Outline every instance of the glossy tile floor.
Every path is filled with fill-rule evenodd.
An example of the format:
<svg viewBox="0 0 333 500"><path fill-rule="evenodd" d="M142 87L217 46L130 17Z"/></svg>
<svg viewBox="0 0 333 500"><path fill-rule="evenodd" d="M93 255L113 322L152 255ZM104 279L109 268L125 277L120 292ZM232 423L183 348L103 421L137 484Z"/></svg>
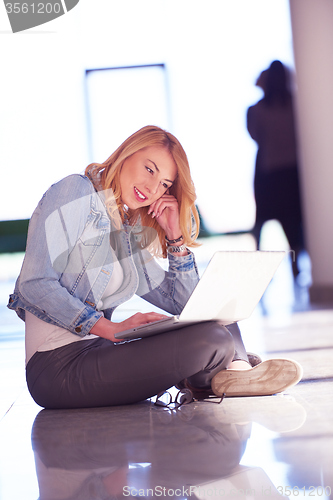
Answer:
<svg viewBox="0 0 333 500"><path fill-rule="evenodd" d="M133 406L69 411L44 410L34 403L26 388L24 374L24 325L5 306L22 259L21 253L0 257L0 500L63 500L67 499L102 500L125 496L143 497L221 499L303 498L307 497L325 499L333 497L333 309L309 307L306 288L294 288L288 259L283 262L262 300L250 318L240 324L248 351L256 352L264 358L285 356L300 361L304 370L303 380L295 387L277 396L249 398L227 398L222 403L198 402L173 410L155 407L151 400ZM215 249L253 249L246 236L230 238L210 238L197 251L197 260L202 270ZM118 315L130 315L132 307L142 307L134 301L120 311Z"/></svg>

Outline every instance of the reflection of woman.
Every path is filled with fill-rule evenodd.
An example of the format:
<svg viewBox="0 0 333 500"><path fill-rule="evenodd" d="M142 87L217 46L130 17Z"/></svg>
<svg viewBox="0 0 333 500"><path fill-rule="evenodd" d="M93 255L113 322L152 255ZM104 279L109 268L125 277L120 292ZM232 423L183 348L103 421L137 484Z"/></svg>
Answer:
<svg viewBox="0 0 333 500"><path fill-rule="evenodd" d="M55 411L43 410L36 417L32 431L32 440L41 499L102 499L121 498L133 496L174 497L160 492L192 488L193 496L197 485L219 480L237 471L251 431L251 423L225 423L218 418L217 405L202 406L198 403L168 413L163 410L155 410L149 402L130 407L106 408ZM189 410L184 418L182 410ZM138 425L128 425L134 420ZM151 495L143 494L149 490ZM139 466L145 462L146 467ZM178 494L181 499L186 496Z"/></svg>
<svg viewBox="0 0 333 500"><path fill-rule="evenodd" d="M280 61L273 61L269 68L261 73L256 83L264 92L264 96L259 102L248 109L247 118L247 125L250 135L258 144L254 186L257 209L254 232L258 242L262 226L266 220L277 219L281 224L291 247L297 254L303 249L301 208L297 164L297 152L292 98L288 83L287 70ZM295 263L293 272L297 274L297 267Z"/></svg>
<svg viewBox="0 0 333 500"><path fill-rule="evenodd" d="M237 325L226 328L215 322L195 325L133 342L117 343L115 334L140 324L151 322L163 316L157 313L138 313L119 323L111 322L114 309L136 294L171 314L179 314L198 281L198 275L193 254L189 249L194 246L198 230L198 219L194 204L195 194L185 151L175 137L157 127L147 126L132 135L103 164L92 164L86 170L86 176L72 175L53 185L44 195L31 218L25 260L9 305L26 323L27 383L32 396L39 405L49 408L69 408L127 404L146 399L182 381L204 396L211 393L211 380L216 375L215 392L223 394L226 368L238 368L228 372L238 394L272 394L298 382L301 368L295 363L280 361L251 369ZM151 255L160 255L169 259L169 270L165 273ZM243 368L247 368L247 381L252 382L250 386L239 379ZM281 364L287 369L281 372Z"/></svg>

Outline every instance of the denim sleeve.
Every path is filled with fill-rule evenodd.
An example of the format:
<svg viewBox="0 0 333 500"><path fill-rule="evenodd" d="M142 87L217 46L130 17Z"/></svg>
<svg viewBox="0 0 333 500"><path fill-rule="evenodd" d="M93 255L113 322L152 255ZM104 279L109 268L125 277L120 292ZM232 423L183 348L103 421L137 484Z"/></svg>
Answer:
<svg viewBox="0 0 333 500"><path fill-rule="evenodd" d="M176 315L180 314L193 291L199 280L199 276L193 253L191 251L187 256L178 257L168 254L168 262L169 266L168 271L164 271L160 265L151 256L147 258L147 253L141 251L135 259L141 261L137 266L140 284L137 293L144 299L165 311L171 314Z"/></svg>
<svg viewBox="0 0 333 500"><path fill-rule="evenodd" d="M21 272L17 284L18 292L24 299L28 309L32 310L37 315L40 310L40 317L46 316L46 320L63 327L76 334L86 335L102 315L94 310L94 308L82 301L61 284L63 277L62 271L65 267L72 248L84 229L91 210L91 183L83 177L78 175L72 175L52 186L45 194L38 205L30 220L26 252ZM55 266L54 255L62 255Z"/></svg>

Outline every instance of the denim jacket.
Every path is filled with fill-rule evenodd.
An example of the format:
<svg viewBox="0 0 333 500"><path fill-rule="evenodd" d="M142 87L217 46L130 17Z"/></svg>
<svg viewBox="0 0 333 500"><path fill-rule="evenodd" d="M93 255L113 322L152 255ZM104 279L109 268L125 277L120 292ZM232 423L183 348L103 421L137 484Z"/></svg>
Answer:
<svg viewBox="0 0 333 500"><path fill-rule="evenodd" d="M135 293L146 300L171 314L179 314L183 308L199 279L193 253L180 257L169 255L169 270L165 272L147 250L142 250L136 245L137 235L135 227L120 223L115 227L108 214L105 203L105 192L95 190L90 180L85 176L73 174L51 186L41 199L30 220L25 258L13 292L10 296L8 307L16 312L21 319L25 320L25 309L44 321L67 329L73 333L83 337L88 334L93 326L104 315L108 320L117 306L130 299ZM113 272L114 258L110 243L110 231L116 231L119 244L124 252L121 261L124 273L124 280L119 290L105 301L103 297L104 311L98 311L95 306L100 300Z"/></svg>

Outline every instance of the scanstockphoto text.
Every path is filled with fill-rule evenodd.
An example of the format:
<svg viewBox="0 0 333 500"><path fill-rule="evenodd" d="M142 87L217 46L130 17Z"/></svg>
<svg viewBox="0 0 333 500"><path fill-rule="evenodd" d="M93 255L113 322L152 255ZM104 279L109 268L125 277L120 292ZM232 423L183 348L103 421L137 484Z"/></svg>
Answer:
<svg viewBox="0 0 333 500"><path fill-rule="evenodd" d="M255 489L250 488L242 490L236 488L230 489L226 489L218 487L188 486L184 486L177 488L169 488L157 485L153 488L143 489L138 489L134 487L126 486L123 487L123 496L128 497L173 497L186 498L193 497L194 499L199 497L214 497L218 498L224 496L229 497L230 495L237 496L243 493L245 498L249 496L254 496L258 495Z"/></svg>
<svg viewBox="0 0 333 500"><path fill-rule="evenodd" d="M162 486L156 486L153 488L143 489L138 489L134 487L126 486L123 487L123 496L128 497L175 497L186 498L190 497L197 498L207 497L214 498L227 497L225 498L245 496L244 498L252 497L258 498L262 497L267 498L271 496L275 496L277 492L282 496L287 497L317 497L329 498L331 494L331 488L328 486L311 486L307 487L289 486L273 486L267 487L263 486L262 487L241 489L235 488L212 487L208 486L184 486L177 488L169 488Z"/></svg>

